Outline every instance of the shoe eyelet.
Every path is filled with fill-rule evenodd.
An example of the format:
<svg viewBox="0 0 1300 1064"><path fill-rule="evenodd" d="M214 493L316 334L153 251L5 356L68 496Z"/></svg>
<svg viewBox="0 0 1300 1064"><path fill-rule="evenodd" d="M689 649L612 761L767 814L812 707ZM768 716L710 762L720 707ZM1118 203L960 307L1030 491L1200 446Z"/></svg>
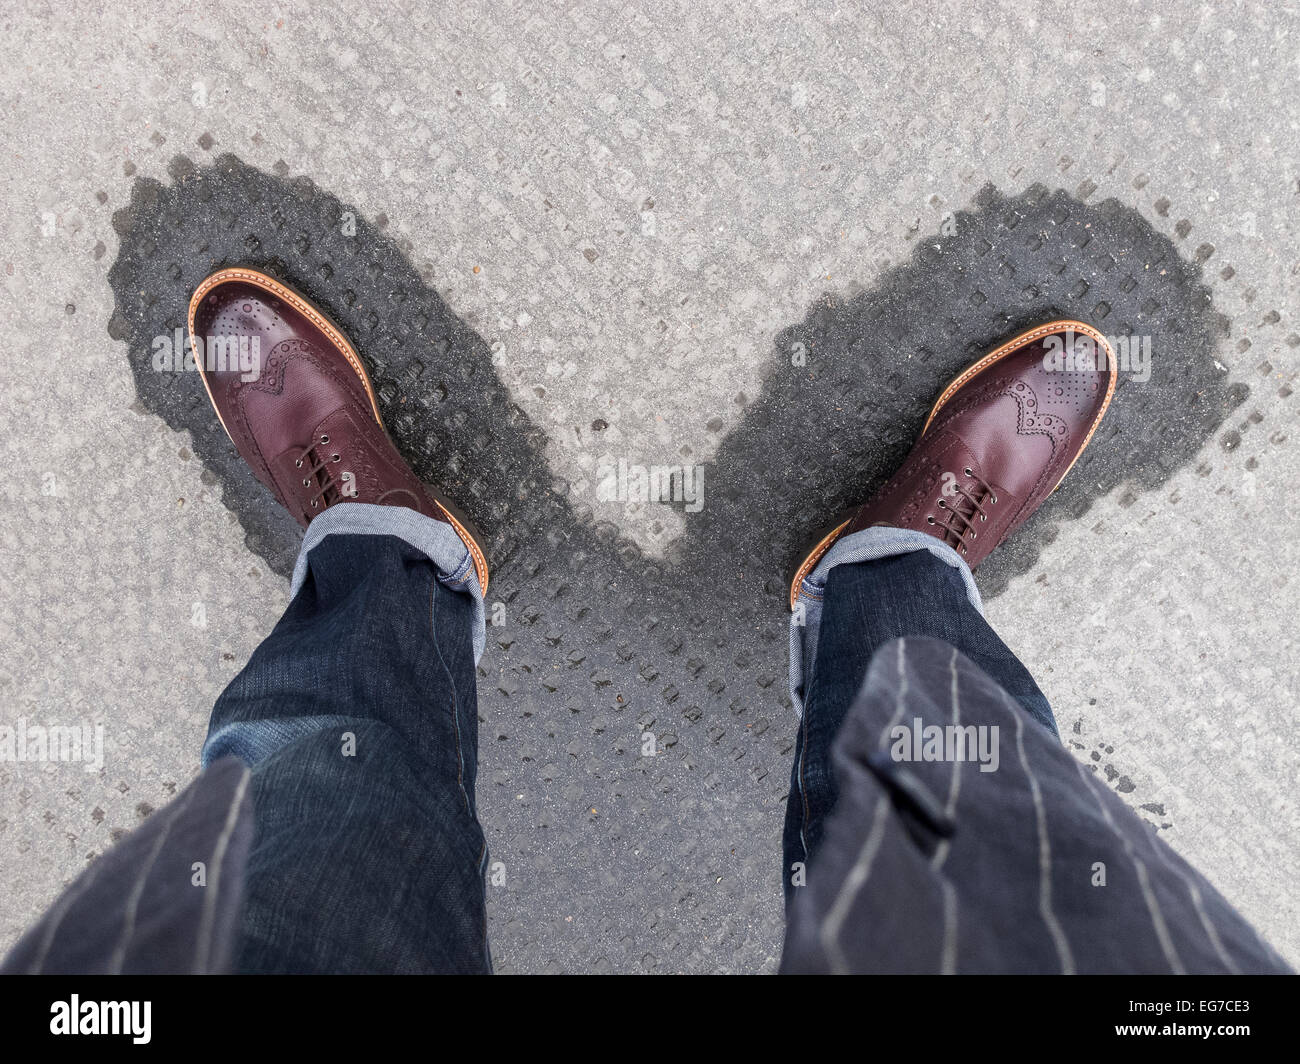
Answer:
<svg viewBox="0 0 1300 1064"><path fill-rule="evenodd" d="M946 504L944 500L941 499L937 501L937 508L946 508Z"/></svg>
<svg viewBox="0 0 1300 1064"><path fill-rule="evenodd" d="M936 523L933 515L927 515L927 522L932 525Z"/></svg>
<svg viewBox="0 0 1300 1064"><path fill-rule="evenodd" d="M965 547L962 547L960 552L962 555L966 555L968 553Z"/></svg>
<svg viewBox="0 0 1300 1064"><path fill-rule="evenodd" d="M320 443L329 443L330 437L326 434L321 436Z"/></svg>
<svg viewBox="0 0 1300 1064"><path fill-rule="evenodd" d="M986 522L987 520L987 516L982 514L980 518L981 522Z"/></svg>
<svg viewBox="0 0 1300 1064"><path fill-rule="evenodd" d="M971 467L966 467L964 471L965 475L969 477L973 475Z"/></svg>
<svg viewBox="0 0 1300 1064"><path fill-rule="evenodd" d="M330 459L334 462L339 462L341 459L341 455L337 453L333 453Z"/></svg>
<svg viewBox="0 0 1300 1064"><path fill-rule="evenodd" d="M973 542L976 538L977 540L977 535L976 531L972 529L970 532L970 537Z"/></svg>
<svg viewBox="0 0 1300 1064"><path fill-rule="evenodd" d="M302 482L303 486L310 486L310 480L305 478Z"/></svg>
<svg viewBox="0 0 1300 1064"><path fill-rule="evenodd" d="M318 504L317 500L313 499L310 504L311 508L317 508Z"/></svg>
<svg viewBox="0 0 1300 1064"><path fill-rule="evenodd" d="M995 504L999 501L995 493L992 497L991 501L994 505Z"/></svg>
<svg viewBox="0 0 1300 1064"><path fill-rule="evenodd" d="M302 460L300 460L302 459L296 460L295 465L296 468L301 468L302 464Z"/></svg>

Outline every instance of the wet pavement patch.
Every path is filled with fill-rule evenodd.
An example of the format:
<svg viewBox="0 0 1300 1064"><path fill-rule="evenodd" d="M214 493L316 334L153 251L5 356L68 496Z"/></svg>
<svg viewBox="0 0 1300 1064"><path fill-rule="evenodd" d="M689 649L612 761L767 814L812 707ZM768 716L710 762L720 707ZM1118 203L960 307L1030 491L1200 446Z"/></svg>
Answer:
<svg viewBox="0 0 1300 1064"><path fill-rule="evenodd" d="M310 181L272 176L227 155L202 170L178 157L167 184L141 177L114 220L122 245L109 275L116 302L109 335L124 342L141 404L177 430L186 429L245 530L248 547L284 575L292 568L300 531L240 461L213 414L197 374L154 369L154 341L184 329L189 293L215 268L245 264L278 276L322 307L349 335L372 373L386 425L420 477L443 488L486 533L492 567L491 602L505 607L479 669L483 819L494 858L506 861L513 889L492 896L494 949L500 968L756 968L780 947L779 836L794 724L786 692L785 591L798 553L819 528L862 499L902 461L938 392L960 370L1006 337L1054 317L1080 318L1110 336L1149 340L1149 380L1128 371L1093 443L1056 494L977 574L986 595L1032 567L1061 522L1083 517L1093 499L1119 486L1151 490L1189 459L1247 393L1215 364L1214 351L1229 329L1192 264L1135 212L1113 200L1091 205L1037 185L1011 197L989 187L859 295L826 294L775 339L764 386L706 468L706 501L664 560L649 559L547 468L543 433L513 401L494 371L490 346L454 314L380 228ZM606 941L547 930L569 917L587 927L616 929ZM520 773L538 784L522 802L514 784ZM640 756L646 731L655 733L659 756ZM645 915L672 911L671 933Z"/></svg>
<svg viewBox="0 0 1300 1064"><path fill-rule="evenodd" d="M1125 482L1140 490L1153 489L1190 458L1249 392L1244 384L1231 384L1213 356L1229 325L1213 308L1198 265L1188 262L1136 212L1111 199L1093 207L1037 185L1011 198L986 185L971 208L944 219L943 233L917 239L911 258L890 270L870 289L850 298L827 294L776 339L774 365L761 395L716 454L709 506L690 531L725 557L754 558L787 573L820 528L862 501L903 462L939 392L965 367L1015 333L1056 318L1080 319L1130 348L1114 400L1090 446L1052 497L980 567L976 579L986 597L1001 592L1011 576L1029 570L1061 521L1083 517L1092 500ZM738 521L716 499L728 479L737 498L762 499L760 520Z"/></svg>

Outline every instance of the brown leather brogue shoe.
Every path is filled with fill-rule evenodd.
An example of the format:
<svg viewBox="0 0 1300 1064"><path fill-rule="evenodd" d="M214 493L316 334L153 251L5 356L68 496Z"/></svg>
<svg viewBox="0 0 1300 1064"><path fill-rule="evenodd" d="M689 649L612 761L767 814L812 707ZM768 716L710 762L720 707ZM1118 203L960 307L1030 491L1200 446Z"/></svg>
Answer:
<svg viewBox="0 0 1300 1064"><path fill-rule="evenodd" d="M945 388L928 417L919 439L903 465L873 498L818 542L799 566L790 588L790 606L795 607L802 582L833 543L842 536L875 525L919 530L949 543L974 569L1013 530L1022 524L1055 489L1090 441L1114 393L1118 372L1113 351L1102 333L1081 322L1061 319L1024 332L971 365Z"/></svg>
<svg viewBox="0 0 1300 1064"><path fill-rule="evenodd" d="M417 479L385 432L373 389L360 359L344 334L307 300L273 278L252 269L233 268L217 271L200 284L189 302L188 324L195 360L216 413L240 455L303 527L329 507L347 501L407 507L452 526L470 551L482 591L488 588L488 567L477 537L453 506Z"/></svg>

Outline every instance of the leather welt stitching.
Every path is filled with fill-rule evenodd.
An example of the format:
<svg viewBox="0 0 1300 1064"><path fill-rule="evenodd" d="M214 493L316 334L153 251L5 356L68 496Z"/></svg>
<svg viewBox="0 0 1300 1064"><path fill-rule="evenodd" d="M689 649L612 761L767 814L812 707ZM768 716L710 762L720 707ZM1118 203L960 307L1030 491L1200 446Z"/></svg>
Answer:
<svg viewBox="0 0 1300 1064"><path fill-rule="evenodd" d="M790 603L792 610L798 598L798 588L807 574L839 537L845 527L851 522L851 518L846 520L833 530L817 544L796 573L791 585Z"/></svg>
<svg viewBox="0 0 1300 1064"><path fill-rule="evenodd" d="M1106 351L1111 369L1109 376L1113 382L1115 375L1113 349L1101 333L1085 323L1070 319L1062 319L1039 327L1008 342L976 362L950 383L936 403L931 415L931 420L956 390L972 377L989 365L1021 349L1040 337L1061 332L1067 329L1085 334L1101 344Z"/></svg>
<svg viewBox="0 0 1300 1064"><path fill-rule="evenodd" d="M448 509L435 499L435 503L458 533L469 550L474 561L476 571L479 576L482 593L486 593L488 577L486 560L473 537L451 513Z"/></svg>

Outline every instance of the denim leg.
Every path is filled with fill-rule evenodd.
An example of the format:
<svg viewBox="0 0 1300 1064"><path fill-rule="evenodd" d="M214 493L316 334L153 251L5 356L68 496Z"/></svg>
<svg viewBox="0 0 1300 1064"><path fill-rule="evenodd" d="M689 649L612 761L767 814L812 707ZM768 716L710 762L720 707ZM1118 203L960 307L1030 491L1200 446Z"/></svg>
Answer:
<svg viewBox="0 0 1300 1064"><path fill-rule="evenodd" d="M882 644L901 636L929 636L952 644L1010 693L1029 718L1058 735L1049 705L1029 673L988 624L971 596L962 571L928 550L915 550L874 560L834 565L825 575L814 655L809 675L803 677L803 709L796 744L784 835L786 899L791 900L794 865L807 865L821 838L824 821L836 802L837 788L830 761L831 744L862 684L873 655Z"/></svg>
<svg viewBox="0 0 1300 1064"><path fill-rule="evenodd" d="M477 744L475 661L476 600L405 539L383 534L331 534L311 544L296 595L280 622L215 704L204 754L205 763L232 753L250 765L256 833L250 857L235 969L250 972L489 972L484 887L487 853L474 802Z"/></svg>

